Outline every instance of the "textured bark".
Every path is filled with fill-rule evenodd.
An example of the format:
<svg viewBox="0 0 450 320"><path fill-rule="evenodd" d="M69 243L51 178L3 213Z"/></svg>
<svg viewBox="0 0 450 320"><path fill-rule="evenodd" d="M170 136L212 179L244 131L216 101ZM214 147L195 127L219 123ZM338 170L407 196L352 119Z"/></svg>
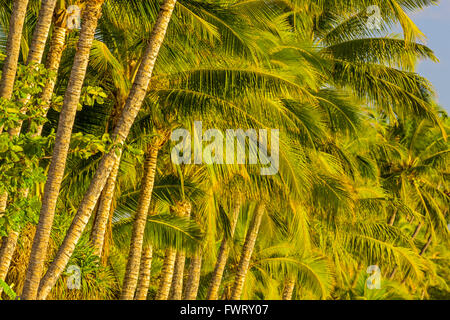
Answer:
<svg viewBox="0 0 450 320"><path fill-rule="evenodd" d="M188 273L188 278L186 283L185 290L183 297L183 300L196 300L197 297L200 280L202 261L202 253L200 248L196 253L191 259L190 265Z"/></svg>
<svg viewBox="0 0 450 320"><path fill-rule="evenodd" d="M295 280L293 279L286 279L284 287L282 297L283 300L292 300L293 291L295 286Z"/></svg>
<svg viewBox="0 0 450 320"><path fill-rule="evenodd" d="M239 215L241 204L239 200L238 200L234 209L231 224L231 233L229 239L225 238L222 241L219 251L216 264L208 291L207 296L207 300L217 300L219 292L220 285L222 281L224 270L228 259L229 253L229 242L233 239Z"/></svg>
<svg viewBox="0 0 450 320"><path fill-rule="evenodd" d="M255 214L249 227L244 244L241 255L239 264L237 270L236 277L233 285L231 297L232 300L240 300L242 293L251 258L258 234L262 219L265 209L264 205L259 204L255 210Z"/></svg>
<svg viewBox="0 0 450 320"><path fill-rule="evenodd" d="M11 98L17 69L23 27L27 10L28 0L15 0L13 4L12 14L10 20L8 36L5 53L7 53L3 66L0 84L0 97L4 98L8 100Z"/></svg>
<svg viewBox="0 0 450 320"><path fill-rule="evenodd" d="M101 196L99 201L99 205L97 213L92 232L91 240L94 248L94 252L97 256L102 257L105 239L106 230L108 222L112 213L111 209L117 177L119 171L120 161L116 161L111 172Z"/></svg>
<svg viewBox="0 0 450 320"><path fill-rule="evenodd" d="M150 282L151 270L152 257L153 253L153 249L152 245L147 245L144 249L142 255L140 268L139 275L138 286L136 292L135 300L146 300L148 292Z"/></svg>
<svg viewBox="0 0 450 320"><path fill-rule="evenodd" d="M57 0L42 0L38 18L33 34L29 52L27 60L27 64L36 63L40 63L42 59L45 48L45 46L48 36L52 21L53 14L54 12Z"/></svg>
<svg viewBox="0 0 450 320"><path fill-rule="evenodd" d="M67 29L61 26L55 26L53 30L52 38L50 44L50 48L48 54L47 53L46 67L48 70L54 72L54 75L48 79L46 84L41 94L41 98L44 108L45 114L49 109L55 86L57 77L57 72L59 68L63 52L65 48L66 40ZM42 134L43 126L41 123L36 129L35 136L39 136Z"/></svg>
<svg viewBox="0 0 450 320"><path fill-rule="evenodd" d="M168 300L181 300L182 298L183 282L185 263L186 257L185 253L181 251L177 251L174 269L174 273L173 275L171 287L169 295Z"/></svg>
<svg viewBox="0 0 450 320"><path fill-rule="evenodd" d="M168 248L165 253L165 257L161 273L161 276L157 295L155 299L158 300L167 300L169 295L171 285L174 271L174 267L176 258L176 250L172 248Z"/></svg>
<svg viewBox="0 0 450 320"><path fill-rule="evenodd" d="M101 192L105 185L114 164L120 158L121 154L120 149L114 149L104 156L100 162L88 189L80 204L77 212L62 244L57 253L55 258L41 282L39 297L41 299L45 299L61 274L66 266L84 229L88 222ZM118 145L122 145L125 141L132 125L142 105L151 77L157 57L165 36L170 19L177 0L165 0L161 7L161 9L151 35L149 44L145 51L143 58L125 106L117 125L112 136L113 141Z"/></svg>
<svg viewBox="0 0 450 320"><path fill-rule="evenodd" d="M53 14L57 0L43 0L41 5L37 22L34 30L26 64L28 65L36 63L41 63L46 43L51 25L52 19ZM18 127L9 129L9 133L13 136L19 135L21 128L21 122ZM20 110L24 115L27 111L27 104L30 98L29 96L22 101L24 107Z"/></svg>
<svg viewBox="0 0 450 320"><path fill-rule="evenodd" d="M145 228L146 226L148 213L150 206L156 172L157 158L160 145L156 146L149 146L144 163L144 175L142 179L141 188L137 209L134 221L129 255L124 279L122 288L121 299L124 300L133 300L138 281L139 271L139 267L143 245Z"/></svg>
<svg viewBox="0 0 450 320"><path fill-rule="evenodd" d="M89 60L90 51L93 41L98 20L101 14L101 8L104 0L92 0L88 2L84 12L82 26L72 69L64 99L62 110L60 114L56 136L54 149L48 173L48 177L45 185L39 221L33 243L30 259L23 290L22 299L36 299L42 272L55 212L57 199L64 173L72 130L84 80Z"/></svg>
<svg viewBox="0 0 450 320"><path fill-rule="evenodd" d="M182 300L183 284L184 272L186 256L183 251L178 251L176 257L174 273L172 280L171 288L168 300ZM188 202L178 203L176 210L178 216L183 217L189 217L191 212L191 204Z"/></svg>
<svg viewBox="0 0 450 320"><path fill-rule="evenodd" d="M0 247L0 280L4 281L8 272L10 265L16 246L20 233L16 231L11 230L8 235L8 236L3 238L2 243ZM0 296L2 292L2 288L0 288Z"/></svg>

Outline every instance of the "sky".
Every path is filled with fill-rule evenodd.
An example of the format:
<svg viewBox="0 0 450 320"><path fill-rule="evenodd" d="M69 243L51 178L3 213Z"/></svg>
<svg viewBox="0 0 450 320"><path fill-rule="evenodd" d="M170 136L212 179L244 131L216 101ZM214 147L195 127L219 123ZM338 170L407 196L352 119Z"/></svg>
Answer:
<svg viewBox="0 0 450 320"><path fill-rule="evenodd" d="M420 63L417 71L431 81L438 95L438 102L450 113L450 0L441 0L439 5L435 6L431 6L425 9L421 12L412 14L411 17L416 24L427 37L426 44L433 50L441 63L435 63L426 61Z"/></svg>

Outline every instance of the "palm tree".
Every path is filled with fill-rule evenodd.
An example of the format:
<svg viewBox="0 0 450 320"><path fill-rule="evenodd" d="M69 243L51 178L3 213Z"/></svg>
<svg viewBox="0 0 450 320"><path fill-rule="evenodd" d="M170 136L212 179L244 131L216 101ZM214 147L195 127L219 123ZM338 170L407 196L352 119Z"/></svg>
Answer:
<svg viewBox="0 0 450 320"><path fill-rule="evenodd" d="M60 248L56 257L40 284L40 289L39 298L44 299L48 294L67 264L68 260L74 249L77 242L87 223L101 191L104 186L114 164L120 157L121 149L114 149L104 156L92 181L88 191L80 205L71 227L67 233L65 240ZM120 146L125 140L145 97L146 90L149 84L158 53L164 39L170 19L177 0L166 0L162 5L157 21L152 32L148 46L146 50L134 83L121 117L115 130L113 136L113 140L116 146ZM100 5L96 8L99 12Z"/></svg>
<svg viewBox="0 0 450 320"><path fill-rule="evenodd" d="M113 298L145 300L190 299L334 299L424 298L432 295L430 287L444 288L446 269L448 194L447 172L448 154L448 119L434 104L429 83L414 72L415 60L435 57L429 48L413 42L422 35L405 13L410 9L429 5L429 1L398 1L364 0L311 2L302 0L201 2L185 0L165 1L161 11L156 1L109 1L104 5L90 52L85 83L100 86L109 94L103 107L84 108L75 119L74 131L108 140L107 134L113 128L112 142L86 159L70 148L53 226L50 243L44 255L50 266L39 286L38 299ZM261 176L257 165L174 165L171 160L170 145L159 143L158 128L189 127L200 119L206 128L279 128L279 172L272 176ZM3 239L0 251L14 256L6 281L22 288L30 235L34 227L25 227L16 250L7 250L8 238ZM391 281L383 281L384 289L376 292L365 290L366 266L378 264L386 275L393 274ZM64 286L67 261L83 265L83 291L69 291ZM378 4L385 18L379 31L368 30L366 6ZM61 51L55 53L53 70L61 69L59 80L70 69L71 49L58 69ZM390 24L400 22L404 31L404 40L384 36ZM55 31L61 20L56 18L52 36L60 38L55 50L64 46L64 36ZM50 101L56 78L52 77L45 88ZM49 111L49 128L55 127L57 112ZM150 45L145 40L158 14ZM25 132L12 141L25 141L32 135ZM184 25L192 25L195 31L179 32ZM10 208L20 199L11 193ZM48 163L44 158L39 164L45 172ZM173 10L173 25L166 29ZM3 134L0 138L0 154L3 147ZM38 185L31 193L41 194ZM15 217L9 209L5 218Z"/></svg>
<svg viewBox="0 0 450 320"><path fill-rule="evenodd" d="M46 182L38 226L36 231L25 283L22 294L22 299L35 299L38 294L39 284L43 269L44 260L46 254L58 196L61 183L63 177L70 139L73 124L89 59L90 51L94 37L96 27L104 0L88 1L84 11L82 27L78 44L78 49L74 61L73 67L64 99L64 103L61 114L56 135L55 145L51 163L49 169L47 182Z"/></svg>
<svg viewBox="0 0 450 320"><path fill-rule="evenodd" d="M161 132L159 137L152 141L148 148L145 158L144 167L144 174L141 187L141 191L133 229L130 251L122 290L121 299L126 300L132 300L134 297L136 287L138 282L139 268L143 246L144 232L151 200L156 172L157 159L159 150L162 148L169 138L168 132Z"/></svg>
<svg viewBox="0 0 450 320"><path fill-rule="evenodd" d="M172 283L171 285L168 300L182 300L183 283L184 275L185 261L186 257L185 252L179 250L177 252L172 279ZM176 212L178 216L190 218L192 207L191 203L187 201L175 205L174 211Z"/></svg>
<svg viewBox="0 0 450 320"><path fill-rule="evenodd" d="M14 0L9 28L8 37L6 48L7 55L3 65L2 77L0 83L0 97L9 100L12 94L16 73L20 50L20 46L22 34L22 31L25 19L28 2L28 0Z"/></svg>
<svg viewBox="0 0 450 320"><path fill-rule="evenodd" d="M65 9L62 2L58 0L54 14L54 20L53 29L46 61L45 66L48 70L52 71L52 75L48 80L41 94L42 103L44 108L43 112L45 113L48 111L55 87L57 75L60 64L66 43L66 36L68 32L67 27L67 17ZM36 130L34 131L37 136L41 135L43 128L43 124L38 124Z"/></svg>
<svg viewBox="0 0 450 320"><path fill-rule="evenodd" d="M254 247L258 236L259 230L265 210L265 205L259 202L254 211L254 215L248 229L237 270L236 273L236 277L232 288L231 297L232 300L240 300L245 281Z"/></svg>
<svg viewBox="0 0 450 320"><path fill-rule="evenodd" d="M242 200L242 196L237 190L237 194L233 192L233 196L238 196L234 200L232 211L232 215L230 221L230 233L228 237L223 237L219 250L215 267L208 291L207 298L209 300L217 300L219 296L219 289L222 281L223 275L228 258L229 254L230 247L230 243L233 239L241 208Z"/></svg>
<svg viewBox="0 0 450 320"><path fill-rule="evenodd" d="M135 300L146 300L150 281L151 267L153 251L153 245L148 245L144 247L141 259L141 263L140 267L138 283L136 291Z"/></svg>

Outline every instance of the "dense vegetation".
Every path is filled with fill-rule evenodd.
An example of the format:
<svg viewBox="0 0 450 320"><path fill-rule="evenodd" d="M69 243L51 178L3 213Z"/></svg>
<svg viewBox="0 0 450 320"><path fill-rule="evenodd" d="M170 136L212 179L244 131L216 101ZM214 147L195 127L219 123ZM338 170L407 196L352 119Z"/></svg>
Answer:
<svg viewBox="0 0 450 320"><path fill-rule="evenodd" d="M102 299L449 299L449 143L450 119L437 103L431 83L414 71L419 60L437 60L432 50L423 44L424 36L408 15L438 2L433 0L93 0L1 0L0 9L2 74L0 85L0 298L8 299ZM279 172L275 175L262 175L255 164L176 164L171 158L173 146L170 135L177 128L193 129L194 121L202 121L203 129L279 129ZM73 4L81 8L81 28L73 28ZM379 26L373 26L373 6L380 8ZM378 289L366 282L370 276L376 286L377 269L382 279ZM395 26L401 26L402 35L390 34Z"/></svg>

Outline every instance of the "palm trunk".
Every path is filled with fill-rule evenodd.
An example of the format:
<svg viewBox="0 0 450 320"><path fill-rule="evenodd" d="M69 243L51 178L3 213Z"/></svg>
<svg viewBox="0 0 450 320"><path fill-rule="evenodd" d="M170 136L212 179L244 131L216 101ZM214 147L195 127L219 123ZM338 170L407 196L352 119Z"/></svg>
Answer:
<svg viewBox="0 0 450 320"><path fill-rule="evenodd" d="M27 60L27 64L38 63L42 61L44 51L52 21L52 19L56 4L57 0L42 0L38 18L37 23L34 30L32 40Z"/></svg>
<svg viewBox="0 0 450 320"><path fill-rule="evenodd" d="M251 223L248 230L242 251L238 267L236 276L232 290L231 299L234 300L240 300L242 293L251 258L258 234L262 219L265 209L264 205L259 204L255 210L255 214Z"/></svg>
<svg viewBox="0 0 450 320"><path fill-rule="evenodd" d="M34 63L41 63L52 20L52 18L56 3L57 0L43 0L41 6L39 13L38 19L33 34L29 52L26 64L30 65ZM9 131L10 135L17 136L20 132L21 128L21 124L15 128L11 128ZM29 96L22 101L24 107L21 111L24 115L27 111L27 104L30 98Z"/></svg>
<svg viewBox="0 0 450 320"><path fill-rule="evenodd" d="M189 271L184 294L183 299L186 300L196 300L197 298L198 290L200 281L202 261L202 250L198 249L195 255L191 259Z"/></svg>
<svg viewBox="0 0 450 320"><path fill-rule="evenodd" d="M138 285L136 293L135 300L146 300L148 292L150 282L151 270L152 257L153 253L153 249L152 245L147 245L144 249L142 255L140 268Z"/></svg>
<svg viewBox="0 0 450 320"><path fill-rule="evenodd" d="M220 285L222 281L224 270L228 259L229 253L229 242L233 239L239 215L241 203L238 199L235 207L233 211L233 215L231 223L231 231L230 238L228 239L224 237L221 244L218 255L216 264L211 281L207 296L207 300L217 300L218 298Z"/></svg>
<svg viewBox="0 0 450 320"><path fill-rule="evenodd" d="M184 272L186 256L183 251L178 251L177 254L175 263L174 274L172 280L171 288L168 300L182 300L183 282ZM183 217L189 217L191 212L191 205L188 201L177 205L178 216Z"/></svg>
<svg viewBox="0 0 450 320"><path fill-rule="evenodd" d="M33 243L30 259L23 290L22 299L36 299L45 258L47 253L48 244L54 217L59 192L64 173L73 125L89 60L90 50L93 42L98 20L101 14L101 8L104 0L92 0L87 3L83 16L83 21L77 49L60 116L56 136L53 154L48 173L47 181L45 185L39 221Z"/></svg>
<svg viewBox="0 0 450 320"><path fill-rule="evenodd" d="M176 250L172 248L166 249L165 257L161 273L161 276L157 295L155 299L158 300L167 300L169 295L170 290L174 272L174 268L176 257Z"/></svg>
<svg viewBox="0 0 450 320"><path fill-rule="evenodd" d="M7 55L4 61L1 80L0 83L0 97L4 98L8 100L11 99L15 80L20 50L20 45L22 36L22 32L26 14L28 2L28 0L15 0L13 4L12 14L10 20L8 38L5 50Z"/></svg>
<svg viewBox="0 0 450 320"><path fill-rule="evenodd" d="M161 146L162 145L150 146L147 152L144 164L144 175L142 179L141 189L132 233L130 250L122 289L121 300L132 300L134 297L139 275L139 267L143 245L144 235L153 189L156 170L158 152Z"/></svg>
<svg viewBox="0 0 450 320"><path fill-rule="evenodd" d="M16 246L20 233L16 231L11 230L8 236L3 238L2 243L0 249L0 280L4 281L7 275L10 265ZM0 297L2 292L2 288L0 288Z"/></svg>
<svg viewBox="0 0 450 320"><path fill-rule="evenodd" d="M292 300L293 291L295 286L295 280L293 279L286 279L284 287L282 297L283 300Z"/></svg>
<svg viewBox="0 0 450 320"><path fill-rule="evenodd" d="M91 241L92 241L94 249L94 254L100 257L102 257L105 239L106 230L109 219L112 213L111 208L115 187L116 182L119 170L120 161L116 161L114 165L113 169L108 179L105 187L100 198L97 214L92 231Z"/></svg>
<svg viewBox="0 0 450 320"><path fill-rule="evenodd" d="M66 42L66 35L67 31L65 27L59 26L55 26L53 30L52 38L50 44L50 48L47 57L46 64L46 68L54 73L54 76L48 79L46 84L41 94L41 98L45 113L48 111L53 94L56 82L57 74L60 64L61 59L63 54ZM35 132L35 136L41 136L43 128L43 124L39 124Z"/></svg>
<svg viewBox="0 0 450 320"><path fill-rule="evenodd" d="M184 252L182 251L177 251L172 282L168 300L182 300L183 281L185 264L186 256Z"/></svg>
<svg viewBox="0 0 450 320"><path fill-rule="evenodd" d="M100 163L87 192L84 197L62 244L55 258L41 282L40 298L45 299L61 274L65 268L88 221L115 162L119 160L121 154L120 149L114 149L104 156ZM116 145L121 146L125 141L132 125L142 105L151 77L156 60L167 30L176 2L176 0L165 0L162 6L157 20L153 29L149 44L146 50L134 82L133 86L114 132L112 138Z"/></svg>

